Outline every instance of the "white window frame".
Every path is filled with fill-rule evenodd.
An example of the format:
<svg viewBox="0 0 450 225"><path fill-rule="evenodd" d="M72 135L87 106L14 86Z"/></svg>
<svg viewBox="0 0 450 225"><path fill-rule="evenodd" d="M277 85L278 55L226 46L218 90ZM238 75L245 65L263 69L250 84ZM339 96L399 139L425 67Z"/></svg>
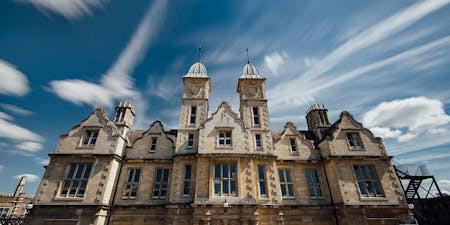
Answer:
<svg viewBox="0 0 450 225"><path fill-rule="evenodd" d="M185 167L185 172L183 186L183 197L189 197L191 193L191 189L192 171L192 165L188 164L186 164ZM189 173L187 172L189 171ZM188 169L189 167L189 170Z"/></svg>
<svg viewBox="0 0 450 225"><path fill-rule="evenodd" d="M260 164L260 165L257 166L258 182L259 196L262 197L268 197L267 183L266 174L266 170L265 166ZM265 188L264 189L264 194L263 191L261 187ZM262 169L262 171L259 170ZM262 177L261 175L262 173Z"/></svg>
<svg viewBox="0 0 450 225"><path fill-rule="evenodd" d="M257 149L261 149L262 147L262 135L260 133L256 133L255 136L255 146ZM258 139L259 136L259 141Z"/></svg>
<svg viewBox="0 0 450 225"><path fill-rule="evenodd" d="M70 163L66 171L64 180L61 183L61 187L58 196L62 198L83 198L85 195L90 175L93 165L92 163Z"/></svg>
<svg viewBox="0 0 450 225"><path fill-rule="evenodd" d="M188 133L187 143L187 147L185 148L189 149L193 149L195 141L195 137L194 133Z"/></svg>
<svg viewBox="0 0 450 225"><path fill-rule="evenodd" d="M298 152L298 148L297 141L296 137L290 137L289 140L290 151L293 153L294 153Z"/></svg>
<svg viewBox="0 0 450 225"><path fill-rule="evenodd" d="M312 168L307 168L306 170L305 168L305 173L308 185L310 196L311 199L323 199L323 193L321 189L320 181L317 170Z"/></svg>
<svg viewBox="0 0 450 225"><path fill-rule="evenodd" d="M98 140L99 135L100 133L100 129L86 129L80 140L79 146L82 147L87 147L91 148L94 147Z"/></svg>
<svg viewBox="0 0 450 225"><path fill-rule="evenodd" d="M213 174L212 180L213 178L212 186L213 190L212 192L214 196L238 196L238 172L237 163L233 162L218 162L213 164L213 168L212 176ZM219 168L219 174L217 174L217 165ZM228 192L224 191L225 186ZM234 168L234 174L232 169ZM216 190L218 186L219 190ZM234 188L234 194L233 191L233 186Z"/></svg>
<svg viewBox="0 0 450 225"><path fill-rule="evenodd" d="M252 106L252 112L253 120L253 124L255 127L259 127L261 124L260 115L260 111L258 106Z"/></svg>
<svg viewBox="0 0 450 225"><path fill-rule="evenodd" d="M278 173L280 184L280 191L283 199L295 199L295 194L294 183L292 179L292 172L291 174L292 169L288 167L279 167L278 169ZM285 195L283 192L283 187L285 191Z"/></svg>
<svg viewBox="0 0 450 225"><path fill-rule="evenodd" d="M364 149L364 145L363 143L360 135L359 132L347 132L346 135L346 139L350 150L362 150Z"/></svg>
<svg viewBox="0 0 450 225"><path fill-rule="evenodd" d="M373 165L353 165L353 170L356 183L360 192L361 197L369 198L378 197L385 197L385 194L383 188L376 171L376 167Z"/></svg>
<svg viewBox="0 0 450 225"><path fill-rule="evenodd" d="M197 115L198 107L195 105L191 105L190 109L189 124L191 125L195 125L197 120Z"/></svg>
<svg viewBox="0 0 450 225"><path fill-rule="evenodd" d="M171 169L165 168L156 168L154 179L154 183L153 187L152 196L153 199L166 199L168 195L169 188L170 170ZM160 171L160 176L158 180L158 174Z"/></svg>
<svg viewBox="0 0 450 225"><path fill-rule="evenodd" d="M0 207L0 218L4 218L8 217L8 213L10 209L9 207Z"/></svg>
<svg viewBox="0 0 450 225"><path fill-rule="evenodd" d="M225 130L219 130L217 133L217 146L220 148L232 148L233 144L232 139L233 133L232 135L232 130L228 130L229 129ZM229 143L226 142L229 141ZM223 144L220 143L223 142ZM228 134L230 135L227 135Z"/></svg>
<svg viewBox="0 0 450 225"><path fill-rule="evenodd" d="M157 147L158 143L158 137L151 137L150 146L150 152L156 152Z"/></svg>
<svg viewBox="0 0 450 225"><path fill-rule="evenodd" d="M124 186L124 190L123 192L122 199L136 199L138 191L139 181L140 180L141 168L129 168L127 172L127 179Z"/></svg>

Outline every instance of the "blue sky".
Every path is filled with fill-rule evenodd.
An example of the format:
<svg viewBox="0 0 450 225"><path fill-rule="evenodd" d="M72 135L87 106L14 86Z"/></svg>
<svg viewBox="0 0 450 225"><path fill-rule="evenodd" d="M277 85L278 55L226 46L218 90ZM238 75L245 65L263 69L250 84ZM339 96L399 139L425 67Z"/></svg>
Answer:
<svg viewBox="0 0 450 225"><path fill-rule="evenodd" d="M14 0L0 2L0 152L0 192L13 192L19 175L27 173L30 178L25 191L34 194L47 162L59 137L87 116L96 107L104 107L111 116L114 107L121 100L132 101L137 111L136 128L145 129L155 120L161 120L167 128L176 128L182 89L181 77L197 59L197 48L202 45L202 58L212 79L212 91L210 97L210 112L215 111L222 100L230 101L234 110L238 111L237 81L246 62L245 48L249 49L250 60L267 79L266 86L272 129L279 130L290 120L300 129L306 129L305 112L312 103L325 104L333 121L337 120L341 111L347 110L377 135L383 137L386 147L396 163L404 165L426 165L439 181L442 189L450 191L450 98L450 1L243 1L238 3L231 1L141 1L75 0Z"/></svg>

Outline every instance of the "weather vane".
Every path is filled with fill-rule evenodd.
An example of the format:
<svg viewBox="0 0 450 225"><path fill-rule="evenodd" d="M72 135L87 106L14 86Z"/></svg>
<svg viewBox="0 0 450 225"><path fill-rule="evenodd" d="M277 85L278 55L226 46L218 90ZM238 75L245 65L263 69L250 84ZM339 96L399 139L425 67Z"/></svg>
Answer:
<svg viewBox="0 0 450 225"><path fill-rule="evenodd" d="M200 44L200 47L198 49L198 62L202 61L201 60L201 48L202 48Z"/></svg>
<svg viewBox="0 0 450 225"><path fill-rule="evenodd" d="M249 55L248 48L246 48L247 62L248 63L250 63L249 59Z"/></svg>

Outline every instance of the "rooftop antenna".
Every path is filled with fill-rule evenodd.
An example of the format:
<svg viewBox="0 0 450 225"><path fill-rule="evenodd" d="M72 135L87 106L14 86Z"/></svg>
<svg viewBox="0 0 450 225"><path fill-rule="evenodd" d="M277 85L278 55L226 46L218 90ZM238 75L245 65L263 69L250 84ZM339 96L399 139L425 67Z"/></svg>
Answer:
<svg viewBox="0 0 450 225"><path fill-rule="evenodd" d="M198 62L202 61L201 60L201 45L198 49Z"/></svg>
<svg viewBox="0 0 450 225"><path fill-rule="evenodd" d="M248 65L250 63L249 59L249 55L248 48L246 48L247 62Z"/></svg>

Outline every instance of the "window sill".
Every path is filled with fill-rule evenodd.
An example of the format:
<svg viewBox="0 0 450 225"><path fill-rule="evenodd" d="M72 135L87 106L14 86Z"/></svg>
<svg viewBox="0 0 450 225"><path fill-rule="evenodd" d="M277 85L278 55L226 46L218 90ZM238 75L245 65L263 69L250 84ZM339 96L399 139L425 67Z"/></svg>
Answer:
<svg viewBox="0 0 450 225"><path fill-rule="evenodd" d="M232 146L226 147L228 146L217 146L216 149L219 150L231 150L234 148Z"/></svg>
<svg viewBox="0 0 450 225"><path fill-rule="evenodd" d="M52 200L59 201L83 201L84 197L56 197Z"/></svg>
<svg viewBox="0 0 450 225"><path fill-rule="evenodd" d="M87 146L79 145L81 146L77 146L76 149L81 150L93 150L95 148L95 144L94 146Z"/></svg>
<svg viewBox="0 0 450 225"><path fill-rule="evenodd" d="M365 151L364 147L349 147L349 150L352 151Z"/></svg>
<svg viewBox="0 0 450 225"><path fill-rule="evenodd" d="M310 197L311 200L324 200L324 199L323 195L322 197Z"/></svg>
<svg viewBox="0 0 450 225"><path fill-rule="evenodd" d="M360 196L360 200L363 201L369 202L372 201L382 202L386 202L389 200L385 197L370 197Z"/></svg>
<svg viewBox="0 0 450 225"><path fill-rule="evenodd" d="M135 197L122 197L122 200L134 200L137 198Z"/></svg>

